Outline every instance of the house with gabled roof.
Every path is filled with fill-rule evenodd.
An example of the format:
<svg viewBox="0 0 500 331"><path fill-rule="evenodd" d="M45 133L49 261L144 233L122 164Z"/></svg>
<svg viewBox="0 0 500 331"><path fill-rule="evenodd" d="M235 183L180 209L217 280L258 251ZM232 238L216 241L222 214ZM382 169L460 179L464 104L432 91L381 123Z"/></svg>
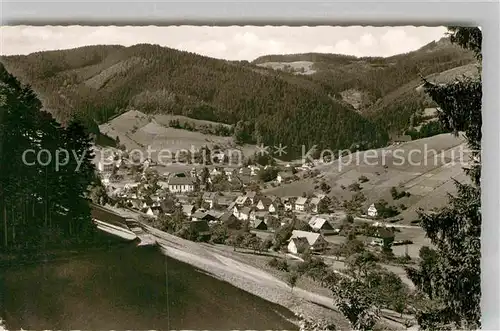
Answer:
<svg viewBox="0 0 500 331"><path fill-rule="evenodd" d="M170 192L177 193L182 192L180 193L193 192L194 190L194 180L192 177L184 176L174 176L169 179L168 184L168 188Z"/></svg>
<svg viewBox="0 0 500 331"><path fill-rule="evenodd" d="M291 240L295 238L306 238L310 248L312 252L313 251L320 251L325 249L328 245L328 243L320 233L310 232L307 231L293 230L292 235L290 239Z"/></svg>
<svg viewBox="0 0 500 331"><path fill-rule="evenodd" d="M268 229L267 225L264 220L260 219L250 220L250 225L253 229L260 230L266 230Z"/></svg>
<svg viewBox="0 0 500 331"><path fill-rule="evenodd" d="M213 221L217 219L218 218L208 211L204 209L197 209L191 216L191 221L198 221L203 220L207 222L209 222Z"/></svg>
<svg viewBox="0 0 500 331"><path fill-rule="evenodd" d="M264 196L259 199L256 205L256 208L259 210L268 210L270 205L277 199L275 196Z"/></svg>
<svg viewBox="0 0 500 331"><path fill-rule="evenodd" d="M290 239L287 249L290 253L295 254L301 254L305 252L309 247L309 243L305 237L300 237L298 238L294 238Z"/></svg>
<svg viewBox="0 0 500 331"><path fill-rule="evenodd" d="M280 173L279 171L276 177L276 181L280 184L285 182L293 178L293 174L292 171L281 171Z"/></svg>
<svg viewBox="0 0 500 331"><path fill-rule="evenodd" d="M217 202L218 193L216 192L204 192L202 198L205 203L209 204L209 208L212 209Z"/></svg>
<svg viewBox="0 0 500 331"><path fill-rule="evenodd" d="M251 202L250 201L246 195L242 195L236 198L238 199L235 200L235 204L239 206L247 205Z"/></svg>
<svg viewBox="0 0 500 331"><path fill-rule="evenodd" d="M316 213L318 213L319 205L321 201L321 198L317 197L310 198L309 205L311 212Z"/></svg>
<svg viewBox="0 0 500 331"><path fill-rule="evenodd" d="M252 208L247 206L243 207L244 208L239 209L238 215L235 215L238 219L243 220L249 220L250 218L250 214L252 210Z"/></svg>
<svg viewBox="0 0 500 331"><path fill-rule="evenodd" d="M250 213L250 219L253 220L260 219L266 221L269 215L269 212L267 211L260 211L252 209L252 210Z"/></svg>
<svg viewBox="0 0 500 331"><path fill-rule="evenodd" d="M311 228L314 232L318 232L324 235L332 234L337 233L337 232L326 217L317 216L313 216L309 221L308 223Z"/></svg>
<svg viewBox="0 0 500 331"><path fill-rule="evenodd" d="M283 207L283 204L281 203L281 199L280 199L276 197L269 205L268 208L268 212L270 213L274 213L278 212L279 209Z"/></svg>
<svg viewBox="0 0 500 331"><path fill-rule="evenodd" d="M256 203L257 195L258 194L254 191L249 191L251 192L246 192L246 195L252 205Z"/></svg>
<svg viewBox="0 0 500 331"><path fill-rule="evenodd" d="M195 206L191 204L186 204L182 205L182 211L187 217L191 217L195 209Z"/></svg>
<svg viewBox="0 0 500 331"><path fill-rule="evenodd" d="M228 226L229 229L235 229L237 228L235 225L240 223L235 215L230 211L227 211L223 213L219 219L221 222Z"/></svg>
<svg viewBox="0 0 500 331"><path fill-rule="evenodd" d="M307 197L299 197L295 202L295 211L305 211L306 207L307 199L308 201Z"/></svg>

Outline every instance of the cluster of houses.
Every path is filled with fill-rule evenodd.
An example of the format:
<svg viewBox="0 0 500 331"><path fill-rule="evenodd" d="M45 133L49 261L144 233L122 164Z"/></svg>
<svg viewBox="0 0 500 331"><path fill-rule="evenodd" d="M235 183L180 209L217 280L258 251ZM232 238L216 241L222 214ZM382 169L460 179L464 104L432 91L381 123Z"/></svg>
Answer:
<svg viewBox="0 0 500 331"><path fill-rule="evenodd" d="M151 217L157 217L161 214L171 214L180 208L192 227L201 235L210 235L210 225L221 223L230 224L232 220L248 221L251 228L255 230L273 230L287 223L293 219L283 216L288 212L292 212L307 222L311 230L307 231L294 230L288 245L288 251L294 254L299 254L307 248L313 251L321 251L329 244L322 236L339 233L339 224L328 215L321 215L320 204L325 195L320 193L309 197L280 197L260 194L254 191L241 192L211 192L207 191L204 183L212 184L217 176L221 176L229 182L238 182L243 187L254 181L262 168L254 165L236 168L214 166L209 169L199 168L193 168L189 171L160 176L155 183L147 182L146 170L153 164L152 160L145 160L142 164L141 182L129 182L116 189L109 181L110 174L115 173L125 162L122 158L116 155L111 155L108 159L98 162L97 167L103 179L104 185L115 190L112 195L124 202L125 206L142 212ZM278 184L286 183L294 179L294 173L288 165L278 172L274 182ZM373 203L367 211L368 216L377 218L377 211ZM159 188L154 192L150 191L152 184ZM200 204L200 197L202 201L202 208L197 208Z"/></svg>

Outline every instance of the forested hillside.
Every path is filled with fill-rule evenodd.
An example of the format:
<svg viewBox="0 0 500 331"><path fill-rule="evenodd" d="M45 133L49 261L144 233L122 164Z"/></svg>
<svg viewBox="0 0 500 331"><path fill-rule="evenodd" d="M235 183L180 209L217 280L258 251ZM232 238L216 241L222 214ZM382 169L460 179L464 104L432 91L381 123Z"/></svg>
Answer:
<svg viewBox="0 0 500 331"><path fill-rule="evenodd" d="M193 118L232 124L239 141L272 145L281 143L289 147L288 151L299 155L302 145L336 149L342 149L357 145L367 148L384 145L387 140L386 132L361 116L343 102L331 99L320 83L289 74L277 72L246 63L224 61L153 45L140 44L131 47L109 46L95 46L68 50L33 53L27 56L9 56L1 59L7 68L25 82L31 84L40 95L46 107L63 123L76 114L93 124L93 120L102 123L127 109L137 109L143 112L185 115Z"/></svg>
<svg viewBox="0 0 500 331"><path fill-rule="evenodd" d="M436 106L434 102L423 93L415 90L421 83L420 75L427 76L476 62L473 53L450 42L449 38L444 38L439 41L431 43L415 51L385 58L377 57L367 57L359 58L351 56L332 54L319 54L315 53L283 55L269 55L257 58L253 63L262 66L270 62L283 62L306 61L313 62L313 68L316 72L310 75L301 76L305 80L319 84L329 93L336 98L343 100L349 103L367 118L372 120L378 125L385 128L391 133L400 133L408 128L411 115L426 107Z"/></svg>
<svg viewBox="0 0 500 331"><path fill-rule="evenodd" d="M72 243L85 243L94 235L94 227L90 217L90 210L87 198L90 186L94 181L94 167L92 161L91 143L83 125L72 119L64 129L55 121L50 114L41 110L41 103L30 88L22 85L0 65L0 248L0 252L29 249L34 251Z"/></svg>
<svg viewBox="0 0 500 331"><path fill-rule="evenodd" d="M98 125L127 110L134 109L147 113L183 115L196 119L213 121L232 125L236 140L243 143L274 145L282 144L288 146L288 157L298 156L302 145L334 149L379 147L385 145L390 134L401 134L418 124L419 114L424 108L435 106L434 102L416 89L421 83L419 75L428 76L451 69L467 67L475 60L472 53L452 44L445 38L429 44L416 51L386 58L357 58L352 56L329 54L268 55L257 59L251 63L244 61L224 61L155 45L141 44L129 47L117 46L88 46L75 49L34 53L26 56L12 56L0 58L6 67L23 82L31 84L46 108L63 124L77 114L95 134ZM306 75L264 68L264 64L274 62L287 63L299 61L312 66Z"/></svg>

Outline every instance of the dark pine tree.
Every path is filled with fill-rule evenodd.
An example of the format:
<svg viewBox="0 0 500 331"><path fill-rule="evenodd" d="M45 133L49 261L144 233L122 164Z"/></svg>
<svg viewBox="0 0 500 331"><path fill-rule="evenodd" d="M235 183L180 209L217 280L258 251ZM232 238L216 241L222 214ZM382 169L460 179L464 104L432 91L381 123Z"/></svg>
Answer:
<svg viewBox="0 0 500 331"><path fill-rule="evenodd" d="M88 234L93 233L89 207L87 200L89 186L94 178L90 140L82 125L78 122L70 122L67 128L63 129L52 117L49 113L42 111L42 104L29 86L23 86L0 65L0 251L8 251L26 249L42 249L60 245L68 241L72 242ZM80 169L76 167L75 154L80 161ZM56 155L59 155L60 166L56 167Z"/></svg>

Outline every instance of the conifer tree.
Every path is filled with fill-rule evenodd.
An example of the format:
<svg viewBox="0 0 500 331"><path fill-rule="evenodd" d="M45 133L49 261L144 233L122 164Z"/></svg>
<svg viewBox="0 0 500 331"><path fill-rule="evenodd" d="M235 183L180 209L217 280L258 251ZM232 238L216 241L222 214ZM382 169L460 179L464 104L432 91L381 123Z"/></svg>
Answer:
<svg viewBox="0 0 500 331"><path fill-rule="evenodd" d="M70 122L67 128L62 128L49 113L42 111L41 103L31 88L22 85L0 64L0 250L11 250L27 248L43 248L50 244L61 245L63 239L73 240L93 232L88 201L88 189L94 178L90 139L80 122ZM75 154L81 162L79 171L75 171L76 164ZM59 163L54 159L60 155Z"/></svg>
<svg viewBox="0 0 500 331"><path fill-rule="evenodd" d="M481 223L480 200L481 193L480 184L481 115L482 80L466 78L447 85L439 85L426 81L424 87L429 96L439 105L439 118L444 127L458 134L463 134L471 151L471 160L464 170L470 178L470 183L456 182L458 194L449 197L449 205L433 213L420 212L421 225L436 249L425 248L424 260L418 268L408 268L407 273L418 288L434 301L434 305L417 313L417 320L422 329L454 328L463 329L480 329L480 300L481 294L480 281L480 235ZM450 32L452 41L475 52L477 59L481 61L481 32L479 28L451 27ZM433 259L431 264L430 260L426 256Z"/></svg>

